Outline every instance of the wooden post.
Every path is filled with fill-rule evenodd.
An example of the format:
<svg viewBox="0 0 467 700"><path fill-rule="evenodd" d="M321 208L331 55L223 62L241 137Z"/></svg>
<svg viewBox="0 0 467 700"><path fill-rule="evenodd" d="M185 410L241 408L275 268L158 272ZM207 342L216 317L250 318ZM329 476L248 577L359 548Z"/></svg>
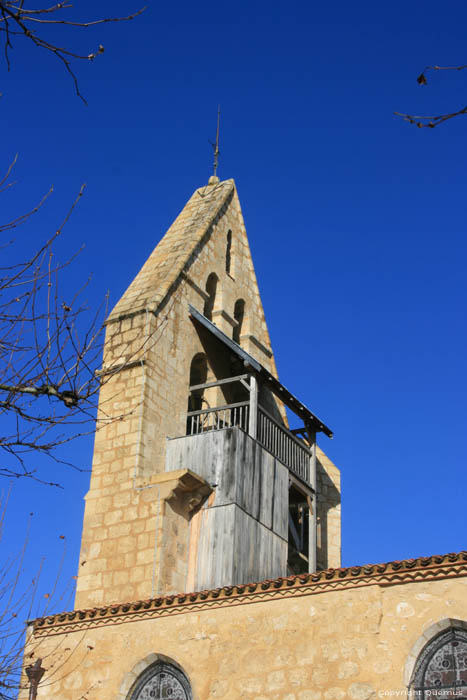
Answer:
<svg viewBox="0 0 467 700"><path fill-rule="evenodd" d="M250 394L249 417L249 435L256 440L257 436L257 429L258 407L258 385L256 377L253 373L250 376Z"/></svg>
<svg viewBox="0 0 467 700"><path fill-rule="evenodd" d="M316 462L316 432L309 427L308 432L311 452L309 470L310 468L309 479L310 483L314 490L312 508L309 515L309 564L310 572L315 572L317 569L317 485Z"/></svg>

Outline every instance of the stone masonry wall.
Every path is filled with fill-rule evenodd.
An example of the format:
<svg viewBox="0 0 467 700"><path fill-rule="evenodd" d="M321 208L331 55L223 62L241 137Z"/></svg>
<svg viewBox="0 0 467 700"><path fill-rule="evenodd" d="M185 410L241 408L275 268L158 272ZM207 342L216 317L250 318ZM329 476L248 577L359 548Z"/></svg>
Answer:
<svg viewBox="0 0 467 700"><path fill-rule="evenodd" d="M341 501L340 472L319 447L317 453L317 563L318 569L337 568L341 567Z"/></svg>
<svg viewBox="0 0 467 700"><path fill-rule="evenodd" d="M430 572L422 572L417 580L411 581L411 572L382 577L380 583L350 580L344 588L340 581L325 583L322 589L297 588L244 595L243 604L232 605L232 601L216 602L212 597L203 604L188 606L186 610L168 608L157 618L142 609L139 620L133 621L128 617L101 625L98 611L88 630L77 622L75 631L42 638L32 636L27 650L42 658L44 667L48 669L37 700L82 700L125 700L132 684L147 665L161 655L172 660L184 670L192 685L194 700L345 700L372 700L377 698L404 697L414 658L428 638L428 630L442 626L442 621L449 618L467 620L467 579L464 575L452 578L447 565L437 580L424 580ZM41 634L50 635L55 630L46 628Z"/></svg>

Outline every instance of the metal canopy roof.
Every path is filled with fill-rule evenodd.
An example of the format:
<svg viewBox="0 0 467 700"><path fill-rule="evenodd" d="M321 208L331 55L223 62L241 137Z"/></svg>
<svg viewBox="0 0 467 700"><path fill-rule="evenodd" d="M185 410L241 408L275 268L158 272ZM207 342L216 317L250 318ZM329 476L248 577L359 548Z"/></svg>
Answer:
<svg viewBox="0 0 467 700"><path fill-rule="evenodd" d="M280 400L307 424L311 425L314 430L325 433L329 438L333 437L332 431L296 397L292 393L288 391L284 385L253 357L195 308L189 303L189 312L191 317L198 322L220 341L230 350L240 358L260 376L263 381Z"/></svg>

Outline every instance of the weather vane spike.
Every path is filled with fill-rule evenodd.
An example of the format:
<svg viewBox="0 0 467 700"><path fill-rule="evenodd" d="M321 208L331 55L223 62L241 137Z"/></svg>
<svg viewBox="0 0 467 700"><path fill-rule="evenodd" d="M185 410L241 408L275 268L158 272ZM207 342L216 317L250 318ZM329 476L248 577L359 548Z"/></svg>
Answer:
<svg viewBox="0 0 467 700"><path fill-rule="evenodd" d="M220 115L220 105L218 105L217 123L216 140L215 144L211 143L213 147L214 154L213 173L214 177L217 177L217 173L219 154L219 137Z"/></svg>

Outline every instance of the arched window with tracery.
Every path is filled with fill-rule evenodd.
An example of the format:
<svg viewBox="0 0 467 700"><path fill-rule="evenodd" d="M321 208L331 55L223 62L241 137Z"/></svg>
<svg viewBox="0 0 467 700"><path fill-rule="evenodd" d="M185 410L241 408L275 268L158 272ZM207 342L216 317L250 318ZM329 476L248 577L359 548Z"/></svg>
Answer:
<svg viewBox="0 0 467 700"><path fill-rule="evenodd" d="M207 279L206 284L206 288L207 297L205 301L203 315L210 320L212 320L212 313L214 308L216 297L218 278L215 273L211 273Z"/></svg>
<svg viewBox="0 0 467 700"><path fill-rule="evenodd" d="M240 299L235 302L234 311L234 318L237 323L233 330L233 334L232 338L236 343L240 343L240 339L242 332L242 328L245 315L245 301L242 299Z"/></svg>
<svg viewBox="0 0 467 700"><path fill-rule="evenodd" d="M150 666L144 671L136 682L129 696L128 700L192 700L192 694L190 684L185 674L178 668L172 664L160 661Z"/></svg>
<svg viewBox="0 0 467 700"><path fill-rule="evenodd" d="M420 700L432 700L434 696L439 696L444 700L452 698L461 699L467 699L467 631L456 627L450 628L436 636L422 649L415 666L410 688Z"/></svg>

